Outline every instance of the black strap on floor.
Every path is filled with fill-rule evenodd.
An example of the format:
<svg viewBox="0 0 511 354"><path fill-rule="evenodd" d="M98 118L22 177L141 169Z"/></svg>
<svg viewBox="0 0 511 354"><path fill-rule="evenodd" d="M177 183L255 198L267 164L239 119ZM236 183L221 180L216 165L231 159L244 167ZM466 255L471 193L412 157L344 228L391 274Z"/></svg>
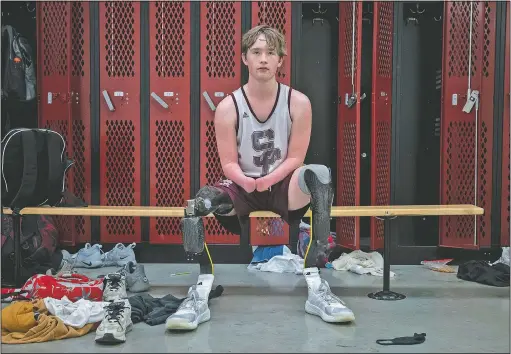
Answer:
<svg viewBox="0 0 511 354"><path fill-rule="evenodd" d="M381 345L409 345L420 344L424 342L425 341L426 333L422 333L420 334L414 333L414 336L408 337L397 337L393 339L382 339L376 340L376 344L377 343Z"/></svg>

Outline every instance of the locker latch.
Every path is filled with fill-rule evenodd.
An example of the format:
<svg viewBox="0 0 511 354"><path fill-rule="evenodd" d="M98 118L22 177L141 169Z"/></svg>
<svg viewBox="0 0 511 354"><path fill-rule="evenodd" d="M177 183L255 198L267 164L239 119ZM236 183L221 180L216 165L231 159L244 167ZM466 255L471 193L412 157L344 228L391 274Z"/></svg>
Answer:
<svg viewBox="0 0 511 354"><path fill-rule="evenodd" d="M203 95L206 100L206 101L213 112L216 111L216 107L210 97L206 90L205 92L204 90Z"/></svg>
<svg viewBox="0 0 511 354"><path fill-rule="evenodd" d="M110 111L115 111L115 109L108 93L107 90L102 90L103 96L107 104Z"/></svg>
<svg viewBox="0 0 511 354"><path fill-rule="evenodd" d="M152 92L151 95L151 97L157 101L163 108L168 109L169 106L168 105L163 99L154 92Z"/></svg>

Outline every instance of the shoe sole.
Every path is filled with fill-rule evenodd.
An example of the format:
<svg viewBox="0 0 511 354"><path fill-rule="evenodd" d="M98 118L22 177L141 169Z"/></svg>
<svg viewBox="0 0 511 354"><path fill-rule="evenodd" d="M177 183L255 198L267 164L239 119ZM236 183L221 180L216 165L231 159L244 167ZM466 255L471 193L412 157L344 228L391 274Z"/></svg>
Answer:
<svg viewBox="0 0 511 354"><path fill-rule="evenodd" d="M115 333L106 333L102 336L96 336L95 340L97 343L106 344L118 344L126 342L126 333L127 333L132 330L133 323L132 325L132 323L127 326L127 327L125 332L116 336Z"/></svg>
<svg viewBox="0 0 511 354"><path fill-rule="evenodd" d="M356 319L353 313L338 314L340 315L332 316L328 315L322 311L316 306L312 304L307 300L305 306L305 311L310 314L318 316L324 321L330 323L342 323L352 322Z"/></svg>
<svg viewBox="0 0 511 354"><path fill-rule="evenodd" d="M196 323L194 322L189 322L184 319L176 318L178 319L167 320L166 323L166 329L169 330L177 330L186 331L195 330L198 326L198 325L202 323L210 320L210 310L208 309L205 313L201 315Z"/></svg>

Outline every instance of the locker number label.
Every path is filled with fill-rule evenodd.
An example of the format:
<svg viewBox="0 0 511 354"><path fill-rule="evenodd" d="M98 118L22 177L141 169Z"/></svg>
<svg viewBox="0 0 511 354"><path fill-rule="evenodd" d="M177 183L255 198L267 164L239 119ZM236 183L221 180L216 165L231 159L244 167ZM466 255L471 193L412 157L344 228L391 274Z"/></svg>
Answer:
<svg viewBox="0 0 511 354"><path fill-rule="evenodd" d="M124 92L120 91L115 91L114 94L115 97L122 97L124 96Z"/></svg>
<svg viewBox="0 0 511 354"><path fill-rule="evenodd" d="M455 106L458 104L458 96L457 94L453 94L452 97L452 105Z"/></svg>

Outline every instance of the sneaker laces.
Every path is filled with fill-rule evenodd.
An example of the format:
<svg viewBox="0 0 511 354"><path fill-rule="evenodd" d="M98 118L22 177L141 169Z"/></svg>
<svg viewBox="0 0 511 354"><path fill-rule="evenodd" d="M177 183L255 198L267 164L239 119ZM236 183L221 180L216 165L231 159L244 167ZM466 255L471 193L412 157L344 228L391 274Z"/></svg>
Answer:
<svg viewBox="0 0 511 354"><path fill-rule="evenodd" d="M124 313L124 309L128 308L125 304L124 302L115 302L106 306L106 312L105 319L110 322L112 323L117 322L121 327L122 325L120 321Z"/></svg>
<svg viewBox="0 0 511 354"><path fill-rule="evenodd" d="M64 260L64 263L61 269L57 272L56 276L61 276L65 274L69 274L73 272L75 262L77 261L75 260L71 261L67 260Z"/></svg>
<svg viewBox="0 0 511 354"><path fill-rule="evenodd" d="M186 298L185 298L179 307L179 309L191 309L196 311L194 312L198 312L198 307L197 298L198 296L196 292L194 291Z"/></svg>
<svg viewBox="0 0 511 354"><path fill-rule="evenodd" d="M107 284L109 285L109 289L112 290L119 290L120 286L121 286L122 276L118 274L111 274L107 279Z"/></svg>
<svg viewBox="0 0 511 354"><path fill-rule="evenodd" d="M327 284L323 281L322 282L322 283L318 290L318 293L320 297L326 301L328 305L337 304L339 303L345 306L345 304L341 299L331 292L331 290Z"/></svg>

